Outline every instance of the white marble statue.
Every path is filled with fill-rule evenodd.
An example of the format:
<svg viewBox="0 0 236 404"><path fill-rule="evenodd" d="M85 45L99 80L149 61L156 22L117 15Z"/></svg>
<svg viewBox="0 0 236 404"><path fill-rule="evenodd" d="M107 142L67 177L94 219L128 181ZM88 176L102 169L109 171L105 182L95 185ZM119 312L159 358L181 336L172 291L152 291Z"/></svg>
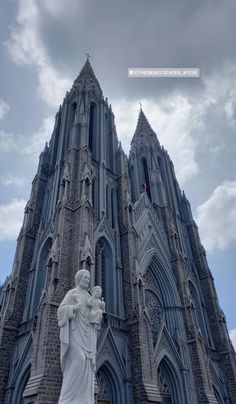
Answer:
<svg viewBox="0 0 236 404"><path fill-rule="evenodd" d="M97 336L97 330L101 327L102 315L105 310L105 305L104 301L100 299L102 291L100 287L95 287L91 296L87 291L90 281L90 273L86 270L79 270L76 274L75 279L76 287L68 292L60 305L58 309L58 322L60 329L61 357L61 367L63 375L62 387L58 404L94 404L94 387L95 367Z"/></svg>

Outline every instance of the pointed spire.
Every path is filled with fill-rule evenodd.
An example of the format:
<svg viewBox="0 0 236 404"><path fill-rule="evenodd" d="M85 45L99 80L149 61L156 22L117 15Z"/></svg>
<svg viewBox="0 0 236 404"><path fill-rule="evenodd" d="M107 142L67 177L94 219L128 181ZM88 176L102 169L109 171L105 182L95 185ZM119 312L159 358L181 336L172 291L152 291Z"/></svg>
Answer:
<svg viewBox="0 0 236 404"><path fill-rule="evenodd" d="M77 86L81 84L86 84L95 85L101 92L101 89L99 83L91 66L89 58L91 57L88 54L87 57L86 61L79 74L74 83L74 86Z"/></svg>
<svg viewBox="0 0 236 404"><path fill-rule="evenodd" d="M157 141L159 146L159 142L157 138L157 137L144 113L142 108L142 104L140 102L140 110L137 124L135 132L131 142L131 145L135 143L139 140L148 141L148 140Z"/></svg>
<svg viewBox="0 0 236 404"><path fill-rule="evenodd" d="M45 145L44 149L44 153L47 153L49 151L48 142L46 142Z"/></svg>

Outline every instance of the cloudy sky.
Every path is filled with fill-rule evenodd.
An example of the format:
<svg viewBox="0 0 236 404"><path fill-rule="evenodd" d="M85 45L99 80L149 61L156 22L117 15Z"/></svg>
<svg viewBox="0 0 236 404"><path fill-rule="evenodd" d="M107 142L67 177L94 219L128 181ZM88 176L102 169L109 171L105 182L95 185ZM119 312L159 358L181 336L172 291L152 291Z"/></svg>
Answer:
<svg viewBox="0 0 236 404"><path fill-rule="evenodd" d="M118 135L127 154L136 124L140 100L147 118L174 162L180 186L184 189L191 202L194 216L199 227L203 243L207 251L209 264L214 276L220 302L227 318L229 330L236 344L236 313L235 296L236 274L235 268L236 252L236 57L235 25L236 0L179 0L175 2L171 0L119 0L6 0L1 4L0 23L0 52L1 64L0 87L0 263L0 283L10 273L19 229L22 222L23 211L30 192L31 182L36 171L39 153L50 136L56 112L66 91L70 89L86 58L84 53L89 52L92 57L91 63L105 95L109 100L115 113ZM128 78L128 67L200 67L200 78Z"/></svg>

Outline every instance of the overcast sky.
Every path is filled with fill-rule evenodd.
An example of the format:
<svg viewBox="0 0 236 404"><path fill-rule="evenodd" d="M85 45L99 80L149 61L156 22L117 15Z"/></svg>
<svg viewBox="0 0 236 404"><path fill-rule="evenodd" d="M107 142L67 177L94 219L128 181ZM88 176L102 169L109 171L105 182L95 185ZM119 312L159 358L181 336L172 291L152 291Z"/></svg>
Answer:
<svg viewBox="0 0 236 404"><path fill-rule="evenodd" d="M235 25L236 0L145 0L114 1L110 0L6 0L1 4L0 23L1 46L0 51L1 68L0 81L0 257L0 283L10 273L14 255L17 235L22 221L24 207L29 196L32 179L36 172L39 153L50 138L56 112L65 95L85 62L85 51L92 55L91 62L104 94L112 105L115 116L118 135L127 154L137 120L140 100L151 125L173 160L180 185L190 200L203 243L207 251L209 264L215 280L220 302L226 315L232 338L236 340L235 270L236 252L236 45ZM200 78L128 78L128 67L200 67Z"/></svg>

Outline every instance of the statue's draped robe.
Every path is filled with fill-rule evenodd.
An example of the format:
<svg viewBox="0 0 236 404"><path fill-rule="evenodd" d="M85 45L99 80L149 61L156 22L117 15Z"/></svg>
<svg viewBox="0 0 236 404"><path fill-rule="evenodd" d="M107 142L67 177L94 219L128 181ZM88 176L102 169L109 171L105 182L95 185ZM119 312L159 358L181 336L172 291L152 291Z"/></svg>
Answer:
<svg viewBox="0 0 236 404"><path fill-rule="evenodd" d="M72 289L66 295L58 309L58 322L60 329L61 355L61 366L63 377L61 392L58 404L94 404L94 370L95 366L96 334L95 327L88 322L90 309L87 304L88 299L91 297L86 291L82 291L79 296L77 289ZM79 311L73 312L73 307L78 301L78 297L81 302L81 307Z"/></svg>

